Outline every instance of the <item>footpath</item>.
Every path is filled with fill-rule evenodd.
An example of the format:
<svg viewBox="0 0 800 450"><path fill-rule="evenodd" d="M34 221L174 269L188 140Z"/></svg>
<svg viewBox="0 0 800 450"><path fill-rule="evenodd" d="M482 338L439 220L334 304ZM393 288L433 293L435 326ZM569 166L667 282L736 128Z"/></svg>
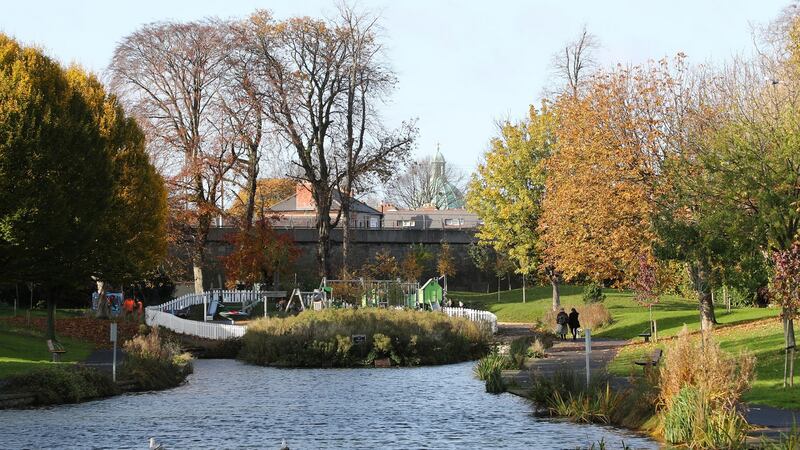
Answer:
<svg viewBox="0 0 800 450"><path fill-rule="evenodd" d="M547 352L547 358L530 359L522 370L508 370L501 372L506 385L511 385L507 392L524 397L533 377L548 377L559 371L571 371L585 376L586 363L585 342L582 338L575 341L569 339L565 341L558 340ZM800 428L800 410L787 410L761 405L745 405L745 418L754 428L751 436L774 438L783 433L790 433L793 427ZM593 338L590 359L590 373L598 373L606 370L608 365L623 346L627 345L631 341L597 338ZM499 342L505 343L522 336L531 335L531 324L509 323L498 323L498 332L496 337ZM626 388L629 384L628 377L614 377L610 379L612 388Z"/></svg>

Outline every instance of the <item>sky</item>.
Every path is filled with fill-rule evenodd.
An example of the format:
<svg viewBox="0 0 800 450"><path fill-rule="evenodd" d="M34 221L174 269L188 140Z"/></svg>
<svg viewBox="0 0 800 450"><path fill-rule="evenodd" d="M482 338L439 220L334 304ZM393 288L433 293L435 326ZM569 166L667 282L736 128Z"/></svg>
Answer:
<svg viewBox="0 0 800 450"><path fill-rule="evenodd" d="M526 115L530 104L538 104L544 91L556 82L551 69L551 56L579 34L584 26L601 41L597 57L601 65L635 64L683 52L695 63L720 63L734 55L753 51L752 26L763 25L775 18L790 1L760 0L661 0L551 1L359 0L355 5L379 14L386 55L398 77L398 84L390 102L383 107L383 119L388 126L396 126L406 119L418 119L419 135L415 152L417 156L433 155L438 143L448 163L472 172L497 130L497 121L518 120ZM335 10L334 0L224 0L51 1L23 0L3 2L0 12L0 30L29 45L36 45L65 64L74 62L103 75L118 40L148 22L168 20L186 21L211 17L243 17L257 9L269 9L277 19L299 16L333 17Z"/></svg>

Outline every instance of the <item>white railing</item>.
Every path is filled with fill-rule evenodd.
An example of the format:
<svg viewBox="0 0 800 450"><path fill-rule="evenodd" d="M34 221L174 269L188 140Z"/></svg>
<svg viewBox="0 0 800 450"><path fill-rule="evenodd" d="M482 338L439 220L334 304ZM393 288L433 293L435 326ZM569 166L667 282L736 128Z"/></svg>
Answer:
<svg viewBox="0 0 800 450"><path fill-rule="evenodd" d="M208 304L215 298L219 298L221 294L223 303L243 303L254 304L263 299L261 297L267 292L244 290L218 290L204 292L200 294L187 294L157 306L152 306L148 309L156 309L164 312L182 309L186 307L205 303Z"/></svg>
<svg viewBox="0 0 800 450"><path fill-rule="evenodd" d="M215 323L209 323L184 319L175 316L167 312L159 311L159 306L154 309L148 308L146 312L146 324L153 326L162 326L177 333L196 336L208 339L216 340L242 337L245 333L247 326Z"/></svg>
<svg viewBox="0 0 800 450"><path fill-rule="evenodd" d="M225 303L239 302L248 302L256 300L260 294L265 296L266 292L252 291L211 291L198 294L188 294L159 305L146 307L146 324L153 326L162 326L178 333L192 335L209 339L224 339L242 337L246 330L247 326L196 321L184 319L174 316L172 312L186 307L210 302L221 294ZM497 316L491 312L464 308L451 308L445 307L440 310L449 316L456 317L463 317L473 321L487 324L493 333L497 333Z"/></svg>
<svg viewBox="0 0 800 450"><path fill-rule="evenodd" d="M471 321L487 323L490 327L493 334L497 332L497 316L491 312L464 308L443 307L442 312L452 317L464 317Z"/></svg>

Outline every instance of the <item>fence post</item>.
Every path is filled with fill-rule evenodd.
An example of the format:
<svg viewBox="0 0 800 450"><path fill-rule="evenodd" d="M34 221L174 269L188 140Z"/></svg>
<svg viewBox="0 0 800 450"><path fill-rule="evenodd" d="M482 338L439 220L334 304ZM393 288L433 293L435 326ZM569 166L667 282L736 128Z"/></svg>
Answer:
<svg viewBox="0 0 800 450"><path fill-rule="evenodd" d="M585 351L586 373L586 384L588 389L590 382L590 365L591 343L591 329L587 328L585 330Z"/></svg>

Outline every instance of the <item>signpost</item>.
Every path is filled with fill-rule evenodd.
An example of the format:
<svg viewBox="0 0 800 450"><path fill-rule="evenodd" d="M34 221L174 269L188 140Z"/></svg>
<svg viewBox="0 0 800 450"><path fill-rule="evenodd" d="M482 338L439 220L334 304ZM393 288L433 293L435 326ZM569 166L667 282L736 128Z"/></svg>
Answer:
<svg viewBox="0 0 800 450"><path fill-rule="evenodd" d="M591 330L587 328L584 330L585 334L585 349L586 372L586 383L588 389L590 382L590 366L591 344Z"/></svg>
<svg viewBox="0 0 800 450"><path fill-rule="evenodd" d="M116 377L117 343L117 323L112 322L110 325L110 341L113 342L113 350L112 371L112 380L116 383Z"/></svg>

